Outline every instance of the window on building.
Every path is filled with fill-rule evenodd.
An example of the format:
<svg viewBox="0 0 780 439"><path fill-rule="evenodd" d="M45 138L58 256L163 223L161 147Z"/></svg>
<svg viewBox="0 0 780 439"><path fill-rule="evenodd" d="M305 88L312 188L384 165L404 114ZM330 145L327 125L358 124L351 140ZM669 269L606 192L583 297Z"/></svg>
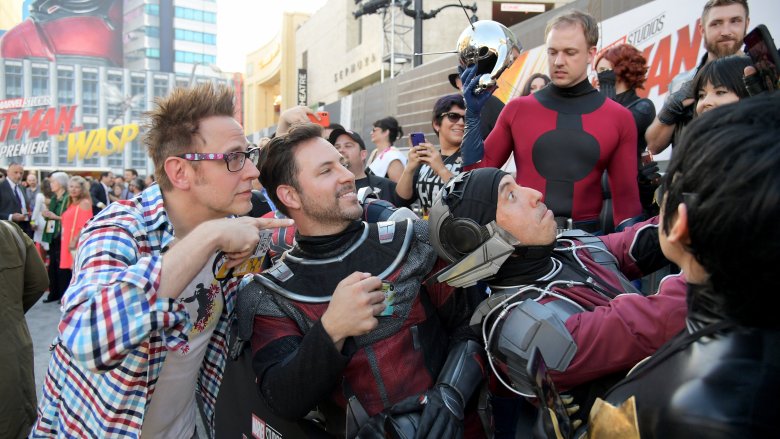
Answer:
<svg viewBox="0 0 780 439"><path fill-rule="evenodd" d="M31 93L32 96L42 96L49 95L49 71L48 66L39 66L33 65L31 71L32 86Z"/></svg>
<svg viewBox="0 0 780 439"><path fill-rule="evenodd" d="M114 153L107 156L107 165L112 168L124 168L124 152L120 153Z"/></svg>
<svg viewBox="0 0 780 439"><path fill-rule="evenodd" d="M82 106L84 115L97 115L98 113L99 90L98 83L98 75L97 71L88 71L84 70L82 74Z"/></svg>
<svg viewBox="0 0 780 439"><path fill-rule="evenodd" d="M33 165L47 166L51 165L51 144L48 152L44 154L36 154L31 157L33 157L32 161ZM40 136L35 139L30 139L27 141L34 141L38 142L38 141L42 142L47 140L49 136Z"/></svg>
<svg viewBox="0 0 780 439"><path fill-rule="evenodd" d="M175 17L189 20L202 22L209 23L216 23L216 13L212 12L189 8L176 6L174 11Z"/></svg>
<svg viewBox="0 0 780 439"><path fill-rule="evenodd" d="M160 58L160 50L157 48L146 48L145 53L146 53L146 57L151 58Z"/></svg>
<svg viewBox="0 0 780 439"><path fill-rule="evenodd" d="M57 72L57 99L59 105L71 105L75 103L74 82L74 71L71 69L64 69L60 68Z"/></svg>
<svg viewBox="0 0 780 439"><path fill-rule="evenodd" d="M207 54L190 52L184 51L175 51L175 58L176 62L187 63L213 64L216 63L216 56Z"/></svg>
<svg viewBox="0 0 780 439"><path fill-rule="evenodd" d="M146 26L144 30L147 37L158 38L159 38L159 34L160 30L159 27L155 26Z"/></svg>
<svg viewBox="0 0 780 439"><path fill-rule="evenodd" d="M147 152L145 147L141 141L142 137L142 133L138 133L140 134L127 146L130 148L131 162L131 167L132 167L142 172L142 170L146 169L148 160Z"/></svg>
<svg viewBox="0 0 780 439"><path fill-rule="evenodd" d="M153 93L154 97L160 97L168 95L168 84L169 82L167 77L155 77L153 80Z"/></svg>
<svg viewBox="0 0 780 439"><path fill-rule="evenodd" d="M188 41L205 44L214 45L216 44L216 35L208 33L201 32L183 29L175 29L175 39L177 40Z"/></svg>
<svg viewBox="0 0 780 439"><path fill-rule="evenodd" d="M68 136L64 139L58 141L57 151L57 155L59 159L58 167L71 167L76 165L75 161L67 161L69 148L68 145Z"/></svg>
<svg viewBox="0 0 780 439"><path fill-rule="evenodd" d="M16 65L6 64L5 68L6 94L6 98L15 98L23 96L23 84L22 79L23 73L23 69L21 65Z"/></svg>
<svg viewBox="0 0 780 439"><path fill-rule="evenodd" d="M131 77L130 94L132 97L133 108L132 106L132 114L133 118L139 118L144 110L145 112L146 98L146 84L145 77L141 75L133 75Z"/></svg>
<svg viewBox="0 0 780 439"><path fill-rule="evenodd" d="M123 76L121 71L107 71L106 81L111 89L110 93L107 89L106 101L108 121L109 125L120 123L122 123L125 108L124 103L125 96L123 84Z"/></svg>
<svg viewBox="0 0 780 439"><path fill-rule="evenodd" d="M159 16L159 5L157 4L146 4L145 7L144 5L146 14L152 15Z"/></svg>
<svg viewBox="0 0 780 439"><path fill-rule="evenodd" d="M99 166L100 156L95 152L91 152L93 156L88 156L81 161L82 166L90 166L95 167ZM83 123L84 129L86 131L94 130L98 128L98 125L94 123ZM86 133L87 137L89 136L89 133Z"/></svg>

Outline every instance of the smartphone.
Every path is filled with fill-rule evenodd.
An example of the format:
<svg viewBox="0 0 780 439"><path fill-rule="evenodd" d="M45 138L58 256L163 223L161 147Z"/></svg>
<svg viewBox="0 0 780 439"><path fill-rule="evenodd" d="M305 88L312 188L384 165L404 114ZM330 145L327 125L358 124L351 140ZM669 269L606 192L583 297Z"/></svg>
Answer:
<svg viewBox="0 0 780 439"><path fill-rule="evenodd" d="M318 121L317 118L312 114L307 114L307 115L311 121L313 123L326 127L330 125L329 113L325 111L319 111L321 112L316 112L317 116L318 114L320 118Z"/></svg>
<svg viewBox="0 0 780 439"><path fill-rule="evenodd" d="M745 52L747 52L763 83L767 90L772 91L778 89L778 68L780 65L780 57L771 35L764 24L758 26L744 37L745 46Z"/></svg>
<svg viewBox="0 0 780 439"><path fill-rule="evenodd" d="M410 134L411 142L413 147L425 142L425 138L424 133L419 132L415 132Z"/></svg>

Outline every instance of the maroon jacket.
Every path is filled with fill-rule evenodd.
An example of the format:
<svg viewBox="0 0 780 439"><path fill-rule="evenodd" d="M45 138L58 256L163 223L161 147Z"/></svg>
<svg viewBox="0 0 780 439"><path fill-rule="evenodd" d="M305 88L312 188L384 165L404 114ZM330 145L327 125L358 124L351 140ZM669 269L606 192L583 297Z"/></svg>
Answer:
<svg viewBox="0 0 780 439"><path fill-rule="evenodd" d="M634 294L623 294L606 303L597 303L599 298L590 301L596 306L590 311L576 314L568 318L565 324L577 345L577 351L566 372L550 372L556 384L563 390L588 382L611 373L627 370L654 352L662 345L683 329L687 312L685 279L683 274L666 276L662 281L656 294L645 296ZM657 217L633 226L621 232L599 237L605 244L608 250L617 258L621 270L630 280L643 275L637 262L641 257L641 243L635 239L640 229L657 225ZM587 249L581 249L577 253L590 271L606 279L617 279L611 271L592 260ZM573 287L558 291L588 307L579 297L594 296L576 290L588 288Z"/></svg>

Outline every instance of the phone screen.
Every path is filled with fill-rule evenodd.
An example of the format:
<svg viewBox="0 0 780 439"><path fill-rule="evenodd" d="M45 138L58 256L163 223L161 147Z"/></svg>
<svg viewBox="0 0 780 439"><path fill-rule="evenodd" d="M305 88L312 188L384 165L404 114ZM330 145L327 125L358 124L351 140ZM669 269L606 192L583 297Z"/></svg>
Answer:
<svg viewBox="0 0 780 439"><path fill-rule="evenodd" d="M410 136L412 144L412 146L417 146L421 143L425 143L425 138L424 133L416 132L418 133L411 133Z"/></svg>
<svg viewBox="0 0 780 439"><path fill-rule="evenodd" d="M758 72L766 88L770 91L777 89L778 73L778 56L777 51L769 34L765 27L760 25L745 37L746 48L754 66Z"/></svg>

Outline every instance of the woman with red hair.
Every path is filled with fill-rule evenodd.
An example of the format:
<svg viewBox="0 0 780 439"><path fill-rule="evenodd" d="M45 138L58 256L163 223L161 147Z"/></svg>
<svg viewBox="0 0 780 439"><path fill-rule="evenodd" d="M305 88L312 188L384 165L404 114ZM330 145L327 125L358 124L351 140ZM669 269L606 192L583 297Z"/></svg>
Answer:
<svg viewBox="0 0 780 439"><path fill-rule="evenodd" d="M638 157L647 145L643 135L655 116L655 107L649 99L640 98L636 93L636 89L642 89L646 79L646 74L648 70L647 61L639 50L628 44L621 44L610 48L597 57L595 65L598 76L599 88L601 93L614 100L630 110L634 116L637 125L638 143Z"/></svg>
<svg viewBox="0 0 780 439"><path fill-rule="evenodd" d="M628 44L621 44L610 48L597 57L595 65L598 76L598 85L601 93L619 103L631 111L635 121L637 130L637 156L639 173L638 180L641 201L646 213L650 215L656 213L653 204L653 194L655 187L651 182L657 171L657 165L653 162L642 165L641 160L641 154L646 148L645 132L654 119L656 114L653 102L648 99L639 97L635 89L642 89L648 69L647 61L639 50Z"/></svg>

